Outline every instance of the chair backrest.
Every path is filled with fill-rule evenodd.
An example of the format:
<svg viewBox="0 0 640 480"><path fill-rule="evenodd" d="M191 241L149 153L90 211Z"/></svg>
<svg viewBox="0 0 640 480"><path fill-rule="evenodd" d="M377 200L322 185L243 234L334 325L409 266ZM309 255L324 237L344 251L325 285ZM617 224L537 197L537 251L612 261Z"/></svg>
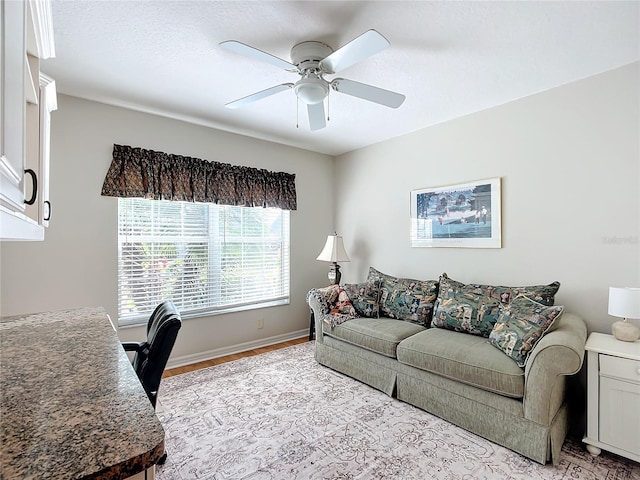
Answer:
<svg viewBox="0 0 640 480"><path fill-rule="evenodd" d="M181 318L179 312L171 301L165 301L157 306L149 319L147 327L147 339L143 349L135 354L132 364L154 408L162 376L179 331L181 327Z"/></svg>

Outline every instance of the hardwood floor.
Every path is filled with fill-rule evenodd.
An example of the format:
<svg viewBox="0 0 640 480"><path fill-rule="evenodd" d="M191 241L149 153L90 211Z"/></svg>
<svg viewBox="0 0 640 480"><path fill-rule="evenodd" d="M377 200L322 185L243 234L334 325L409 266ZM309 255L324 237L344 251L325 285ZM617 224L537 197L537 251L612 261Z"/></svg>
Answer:
<svg viewBox="0 0 640 480"><path fill-rule="evenodd" d="M276 344L265 347L250 350L236 354L221 357L180 367L164 370L163 378L185 373L231 361L237 360L241 358L252 356L287 347L307 342L309 341L307 337L302 337L302 338Z"/></svg>

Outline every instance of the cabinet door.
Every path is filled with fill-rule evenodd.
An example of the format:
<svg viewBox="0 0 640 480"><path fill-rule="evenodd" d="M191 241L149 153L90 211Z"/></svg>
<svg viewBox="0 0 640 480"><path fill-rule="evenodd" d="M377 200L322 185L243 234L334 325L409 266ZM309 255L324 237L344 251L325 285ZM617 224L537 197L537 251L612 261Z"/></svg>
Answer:
<svg viewBox="0 0 640 480"><path fill-rule="evenodd" d="M0 131L0 203L11 210L20 212L24 211L24 190L23 186L24 170L24 159L25 99L25 11L26 2L2 0L0 5L1 17L0 21L2 42L1 44L2 62L0 101L1 122Z"/></svg>
<svg viewBox="0 0 640 480"><path fill-rule="evenodd" d="M26 129L27 143L26 167L36 172L38 183L36 202L26 208L26 215L44 227L48 226L52 213L52 209L49 196L50 140L51 112L57 109L56 87L53 79L40 72L39 105L27 105L27 125Z"/></svg>
<svg viewBox="0 0 640 480"><path fill-rule="evenodd" d="M640 456L640 384L622 381L606 377L600 377L600 414L599 429L601 442L635 454Z"/></svg>
<svg viewBox="0 0 640 480"><path fill-rule="evenodd" d="M40 176L42 180L42 192L39 204L39 223L44 226L48 226L50 220L52 215L52 207L49 195L50 171L50 148L51 112L57 110L57 100L56 85L54 80L41 73L40 78L41 101L40 108Z"/></svg>

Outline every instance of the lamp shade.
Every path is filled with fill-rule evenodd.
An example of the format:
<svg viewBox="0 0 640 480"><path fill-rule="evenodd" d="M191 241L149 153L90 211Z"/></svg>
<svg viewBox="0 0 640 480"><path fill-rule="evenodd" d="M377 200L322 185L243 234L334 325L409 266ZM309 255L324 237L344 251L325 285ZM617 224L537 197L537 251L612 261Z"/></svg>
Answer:
<svg viewBox="0 0 640 480"><path fill-rule="evenodd" d="M345 250L342 236L334 235L328 235L325 245L323 249L317 258L317 260L332 262L350 262L350 259Z"/></svg>
<svg viewBox="0 0 640 480"><path fill-rule="evenodd" d="M609 287L609 295L608 312L611 316L635 319L640 319L640 288L624 287Z"/></svg>

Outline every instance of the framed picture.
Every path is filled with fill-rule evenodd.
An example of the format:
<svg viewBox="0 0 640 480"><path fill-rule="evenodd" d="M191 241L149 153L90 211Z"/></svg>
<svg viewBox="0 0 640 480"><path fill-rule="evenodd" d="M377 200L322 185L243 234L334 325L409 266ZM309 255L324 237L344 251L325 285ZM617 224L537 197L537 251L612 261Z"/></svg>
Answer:
<svg viewBox="0 0 640 480"><path fill-rule="evenodd" d="M498 177L469 183L416 190L411 192L411 247L455 247L478 248L501 248L501 179Z"/></svg>

